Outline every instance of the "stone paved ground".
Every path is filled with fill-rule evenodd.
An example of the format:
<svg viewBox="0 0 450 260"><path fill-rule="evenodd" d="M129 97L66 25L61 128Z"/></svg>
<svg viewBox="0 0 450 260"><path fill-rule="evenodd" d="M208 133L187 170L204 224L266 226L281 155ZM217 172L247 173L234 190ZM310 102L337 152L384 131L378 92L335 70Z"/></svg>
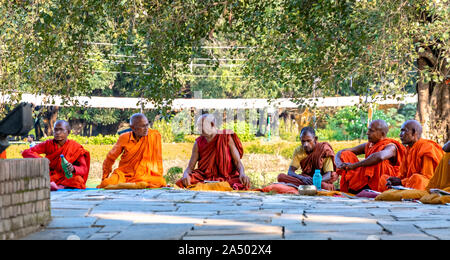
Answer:
<svg viewBox="0 0 450 260"><path fill-rule="evenodd" d="M132 240L136 239L215 240L277 240L281 239L296 240L349 239L361 240L372 239L414 239L427 240L450 239L450 205L426 205L410 202L379 202L367 199L353 199L330 197L317 197L285 195L271 195L259 193L223 192L200 192L176 190L153 189L155 190L116 190L60 191L51 193L52 221L45 229L24 238L31 240L47 239L54 240L78 239L85 240Z"/></svg>

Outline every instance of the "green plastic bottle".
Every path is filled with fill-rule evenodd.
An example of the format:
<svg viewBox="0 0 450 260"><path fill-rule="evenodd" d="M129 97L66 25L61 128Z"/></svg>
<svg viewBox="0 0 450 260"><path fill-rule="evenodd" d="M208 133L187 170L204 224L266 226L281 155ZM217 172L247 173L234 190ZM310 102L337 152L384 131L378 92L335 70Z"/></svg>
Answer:
<svg viewBox="0 0 450 260"><path fill-rule="evenodd" d="M61 154L60 156L61 158L61 165L65 173L66 178L69 179L73 176L72 172L71 172L68 170L68 166L69 162L67 160L64 156L64 155Z"/></svg>

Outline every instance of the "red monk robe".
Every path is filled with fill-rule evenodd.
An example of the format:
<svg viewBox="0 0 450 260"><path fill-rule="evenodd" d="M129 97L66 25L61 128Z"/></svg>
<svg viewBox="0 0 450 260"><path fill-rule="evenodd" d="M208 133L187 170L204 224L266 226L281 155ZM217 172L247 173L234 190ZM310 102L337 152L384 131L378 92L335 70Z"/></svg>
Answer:
<svg viewBox="0 0 450 260"><path fill-rule="evenodd" d="M433 141L420 138L414 145L406 147L406 155L402 162L399 177L402 181L402 185L406 187L418 190L425 190L436 169L444 154L444 152L440 146Z"/></svg>
<svg viewBox="0 0 450 260"><path fill-rule="evenodd" d="M300 166L302 170L302 174L313 177L315 169L320 169L323 176L326 172L331 172L331 178L325 181L322 181L322 189L330 190L334 190L334 182L338 179L338 175L336 172L336 168L334 160L335 155L333 150L330 144L326 142L320 142L316 144L316 145L312 153L307 155L305 158L300 161ZM277 179L279 183L280 182L290 183L297 186L302 185L306 185L300 179L284 174L280 174ZM295 158L295 152L294 155ZM324 164L327 163L327 165Z"/></svg>
<svg viewBox="0 0 450 260"><path fill-rule="evenodd" d="M40 154L45 154L47 159L50 161L50 181L54 182L58 185L62 185L69 188L85 189L90 167L90 153L84 149L83 146L72 140L67 140L61 148L52 140L48 140L22 152L22 156L25 158L41 158ZM61 160L60 155L63 154L67 161L73 165L75 169L75 171L72 178L68 179L66 178L61 165Z"/></svg>
<svg viewBox="0 0 450 260"><path fill-rule="evenodd" d="M1 153L0 154L0 159L6 159L7 158L6 155L6 150Z"/></svg>
<svg viewBox="0 0 450 260"><path fill-rule="evenodd" d="M340 187L340 191L349 192L349 190L356 191L360 190L367 186L368 186L373 190L381 192L386 190L386 180L390 177L397 177L399 173L401 163L405 154L406 148L400 143L394 139L386 138L374 144L370 142L367 143L365 147L365 156L366 158L372 154L383 150L387 145L392 144L396 145L397 150L395 161L387 160L382 161L379 163L371 166L361 167L351 170L346 171L342 169L338 169L337 172L341 176ZM350 151L343 151L341 154L341 158L342 162L351 163L356 163L360 161L355 154Z"/></svg>
<svg viewBox="0 0 450 260"><path fill-rule="evenodd" d="M198 146L199 157L198 162L198 168L192 171L189 175L191 184L193 185L200 182L209 181L227 181L234 190L241 190L245 189L244 185L240 182L239 176L239 172L233 161L229 146L229 141L230 135L234 142L241 158L243 155L243 147L240 140L236 134L228 130L219 130L215 137L208 143L206 137L201 136L195 140ZM184 188L182 181L178 180L176 184L178 186Z"/></svg>

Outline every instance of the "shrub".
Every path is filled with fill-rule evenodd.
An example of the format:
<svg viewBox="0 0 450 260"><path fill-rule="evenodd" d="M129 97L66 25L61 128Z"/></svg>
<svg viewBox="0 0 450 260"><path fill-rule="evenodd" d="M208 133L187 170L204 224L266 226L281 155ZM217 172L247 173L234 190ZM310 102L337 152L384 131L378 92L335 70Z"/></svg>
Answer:
<svg viewBox="0 0 450 260"><path fill-rule="evenodd" d="M170 167L167 172L164 176L165 179L167 183L173 185L182 177L183 173L183 169L180 167Z"/></svg>

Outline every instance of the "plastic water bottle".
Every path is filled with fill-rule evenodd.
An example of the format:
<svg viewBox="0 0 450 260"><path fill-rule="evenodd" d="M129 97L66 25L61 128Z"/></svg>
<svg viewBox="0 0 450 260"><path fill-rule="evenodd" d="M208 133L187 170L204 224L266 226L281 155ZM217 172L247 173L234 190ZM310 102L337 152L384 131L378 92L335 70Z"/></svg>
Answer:
<svg viewBox="0 0 450 260"><path fill-rule="evenodd" d="M321 188L322 176L319 169L316 169L314 174L313 177L313 185L316 186L317 190L321 190Z"/></svg>
<svg viewBox="0 0 450 260"><path fill-rule="evenodd" d="M61 159L61 164L62 168L64 171L66 178L69 179L73 176L72 171L71 173L68 169L68 162L66 158L62 154L60 155Z"/></svg>

